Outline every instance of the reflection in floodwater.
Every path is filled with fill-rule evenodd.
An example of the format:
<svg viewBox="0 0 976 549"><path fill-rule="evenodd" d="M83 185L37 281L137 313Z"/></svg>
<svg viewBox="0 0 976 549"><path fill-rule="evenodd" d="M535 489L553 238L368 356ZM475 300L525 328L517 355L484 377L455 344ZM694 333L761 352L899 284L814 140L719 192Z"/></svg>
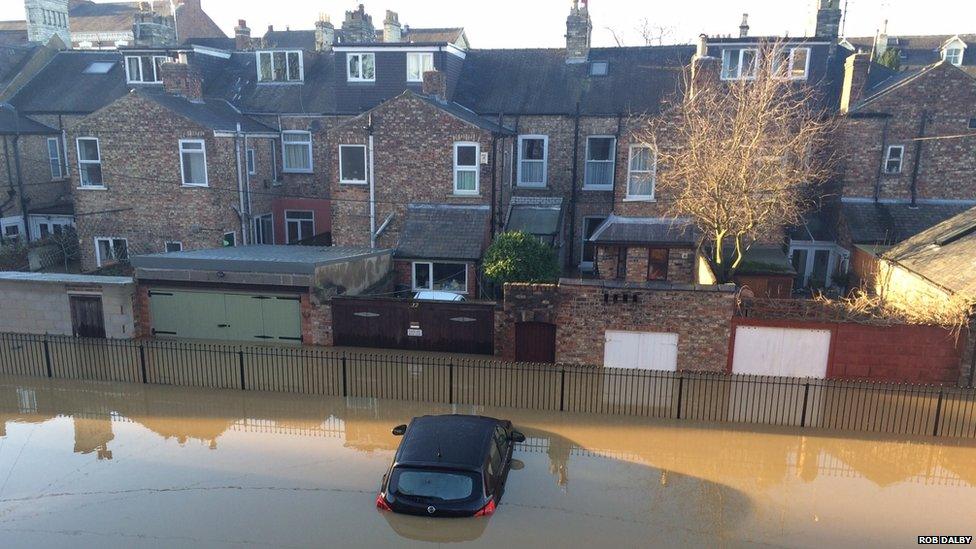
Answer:
<svg viewBox="0 0 976 549"><path fill-rule="evenodd" d="M231 544L369 546L431 542L473 542L480 545L621 546L766 543L790 546L914 541L911 536L935 531L971 534L972 518L966 511L976 505L976 447L964 443L836 437L828 433L733 429L683 423L656 423L633 418L444 406L412 402L319 398L276 394L0 378L0 545L70 546L100 544L107 539L126 546L213 545ZM440 520L377 513L372 499L398 442L389 428L419 414L452 412L489 414L509 418L528 436L515 455L525 466L511 472L503 504L491 519Z"/></svg>

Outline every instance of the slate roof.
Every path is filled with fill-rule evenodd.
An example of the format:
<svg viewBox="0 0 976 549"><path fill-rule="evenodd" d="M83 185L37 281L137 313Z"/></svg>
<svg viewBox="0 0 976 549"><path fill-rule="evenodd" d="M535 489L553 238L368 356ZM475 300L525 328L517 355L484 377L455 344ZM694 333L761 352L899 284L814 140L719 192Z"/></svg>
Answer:
<svg viewBox="0 0 976 549"><path fill-rule="evenodd" d="M515 130L511 129L479 115L471 110L455 102L450 102L444 101L422 94L416 94L409 90L404 94L413 94L430 104L465 122L480 128L499 134L512 136L516 135Z"/></svg>
<svg viewBox="0 0 976 549"><path fill-rule="evenodd" d="M140 10L140 2L110 2L96 3L86 0L72 2L69 13L71 33L88 32L131 32L135 16ZM227 37L217 24L205 13L188 13L185 7L180 5L182 0L176 0L176 23L179 39L184 41L189 38L208 37ZM154 2L154 10L161 15L173 15L169 1Z"/></svg>
<svg viewBox="0 0 976 549"><path fill-rule="evenodd" d="M573 114L578 101L583 115L642 113L657 114L665 108L666 101L680 91L685 70L693 55L694 48L686 46L624 48L592 48L588 60L609 62L607 76L589 76L590 63L567 63L565 49L528 49L468 50L453 100L481 114Z"/></svg>
<svg viewBox="0 0 976 549"><path fill-rule="evenodd" d="M738 275L768 275L772 274L785 275L797 275L789 259L780 247L754 245L747 249L743 256L742 262L735 272ZM735 252L733 247L731 251Z"/></svg>
<svg viewBox="0 0 976 549"><path fill-rule="evenodd" d="M314 30L286 30L284 31L269 31L265 33L264 39L267 48L299 48L308 51L315 50L316 42Z"/></svg>
<svg viewBox="0 0 976 549"><path fill-rule="evenodd" d="M849 112L857 112L864 111L867 105L876 99L890 92L910 83L920 77L940 68L947 68L951 70L957 70L959 69L943 61L939 61L931 65L906 70L899 72L892 72L888 78L878 81L872 87L868 88L865 96L853 106L850 108Z"/></svg>
<svg viewBox="0 0 976 549"><path fill-rule="evenodd" d="M0 38L0 98L7 92L7 88L39 51L43 50L44 46L37 44L3 45Z"/></svg>
<svg viewBox="0 0 976 549"><path fill-rule="evenodd" d="M22 112L43 113L48 112L92 113L128 93L121 55L117 52L73 51L65 51L57 53L50 61L32 80L19 90L10 101ZM111 62L115 64L109 72L104 74L90 74L83 72L94 62Z"/></svg>
<svg viewBox="0 0 976 549"><path fill-rule="evenodd" d="M53 273L18 272L7 271L9 272L0 272L0 281L26 281L38 283L65 284L70 284L125 285L129 285L134 284L134 280L129 277L85 275L77 274Z"/></svg>
<svg viewBox="0 0 976 549"><path fill-rule="evenodd" d="M602 225L595 230L589 241L602 244L630 244L674 246L672 245L691 246L696 245L699 239L699 231L689 219L681 218L645 218L627 217L611 214Z"/></svg>
<svg viewBox="0 0 976 549"><path fill-rule="evenodd" d="M316 267L329 264L341 263L360 258L390 254L390 250L378 250L360 247L326 247L271 245L249 245L188 251L131 256L130 260L133 267L143 269L219 270L230 272L247 272L309 274L314 273Z"/></svg>
<svg viewBox="0 0 976 549"><path fill-rule="evenodd" d="M908 203L875 203L871 201L857 201L845 200L841 203L842 212L854 244L895 244L910 238L919 233L972 207L974 203L954 202L930 203L920 203L913 210Z"/></svg>
<svg viewBox="0 0 976 549"><path fill-rule="evenodd" d="M196 123L216 131L236 131L237 124L241 124L242 131L249 133L278 133L274 129L242 114L226 101L222 99L205 99L198 102L158 91L140 90L136 91L139 95L155 102L179 115L191 120Z"/></svg>
<svg viewBox="0 0 976 549"><path fill-rule="evenodd" d="M460 27L450 28L424 28L404 27L401 32L401 41L409 43L447 43L456 44L463 36L464 32L464 28ZM384 30L381 28L376 30L377 40L384 41Z"/></svg>
<svg viewBox="0 0 976 549"><path fill-rule="evenodd" d="M955 293L976 294L976 208L972 208L924 231L889 250L884 257Z"/></svg>
<svg viewBox="0 0 976 549"><path fill-rule="evenodd" d="M397 258L426 259L446 259L475 261L481 258L485 248L489 226L490 212L488 205L465 206L459 205L410 204L407 209L406 217L395 253Z"/></svg>
<svg viewBox="0 0 976 549"><path fill-rule="evenodd" d="M217 70L208 71L204 84L205 95L221 97L230 101L248 113L285 113L290 114L313 113L336 113L335 84L333 74L335 69L333 55L313 52L304 52L304 84L286 83L257 83L256 55L250 52L237 52Z"/></svg>
<svg viewBox="0 0 976 549"><path fill-rule="evenodd" d="M941 60L941 47L956 35L916 35L914 36L889 36L889 48L898 49L901 54L901 67L908 68L930 65ZM963 59L963 66L969 69L976 65L976 34L959 34L959 38L967 44ZM856 37L845 39L862 51L871 51L875 42L875 37Z"/></svg>
<svg viewBox="0 0 976 549"><path fill-rule="evenodd" d="M35 121L0 105L0 135L14 135L18 134L29 135L61 135L60 131Z"/></svg>

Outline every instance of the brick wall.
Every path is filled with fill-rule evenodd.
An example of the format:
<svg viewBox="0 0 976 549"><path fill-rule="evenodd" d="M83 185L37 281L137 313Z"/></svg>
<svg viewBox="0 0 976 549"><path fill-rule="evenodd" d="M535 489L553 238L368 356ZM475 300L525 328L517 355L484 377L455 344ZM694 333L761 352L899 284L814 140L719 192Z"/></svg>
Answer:
<svg viewBox="0 0 976 549"><path fill-rule="evenodd" d="M130 255L162 252L166 241L180 241L187 250L221 246L224 232L234 232L238 243L242 242L240 219L235 210L239 206L236 156L234 138L215 138L213 130L199 126L136 94L129 94L69 128L69 157L71 166L77 166L77 152L74 146L78 137L98 137L105 189L81 189L77 168L72 171L72 191L77 211L83 214L77 220L83 270L96 268L94 238L99 237L126 238ZM206 148L208 187L183 187L181 178L179 139L203 139ZM258 151L267 151L265 156L258 155L258 174L252 177L252 211L256 214L270 211L275 192L287 192L287 187L265 188L263 181L271 179L270 145L267 139L251 139L248 144ZM240 161L244 161L243 144Z"/></svg>
<svg viewBox="0 0 976 549"><path fill-rule="evenodd" d="M840 172L842 176L844 197L874 197L876 183L880 186L880 199L909 199L916 145L922 143L917 182L918 197L924 199L972 199L976 194L976 181L971 175L976 169L976 138L967 138L915 141L919 135L923 112L928 118L924 132L926 136L969 134L968 121L976 115L973 106L976 102L976 80L952 65L944 64L858 109L862 113L875 113L880 116L870 117L851 115L840 118L838 130L838 149L841 154ZM888 145L905 145L905 153L901 173L878 175Z"/></svg>
<svg viewBox="0 0 976 549"><path fill-rule="evenodd" d="M333 345L333 329L331 303L327 300L322 300L310 294L302 294L301 299L302 333L302 343L306 345L316 345L329 346Z"/></svg>
<svg viewBox="0 0 976 549"><path fill-rule="evenodd" d="M548 322L556 325L556 362L573 364L603 364L605 332L611 330L678 333L678 370L722 371L726 368L732 315L735 297L731 287L696 287L688 285L663 283L621 284L593 281L574 281L563 279L558 286L544 285L506 285L504 306L497 319L496 340L497 353L506 359L514 359L514 324L523 321Z"/></svg>
<svg viewBox="0 0 976 549"><path fill-rule="evenodd" d="M624 246L601 245L597 247L596 273L598 278L602 280L625 280L629 282L647 282L649 263L649 249L645 247L626 246L626 271L624 277L618 277L618 262L619 256ZM669 248L668 253L668 267L667 280L676 283L695 283L696 252L690 248Z"/></svg>
<svg viewBox="0 0 976 549"><path fill-rule="evenodd" d="M405 220L406 205L412 203L451 204L491 204L491 165L481 165L478 195L455 195L454 190L453 160L455 142L478 142L482 153L492 153L492 136L490 132L464 122L414 95L407 94L391 100L371 111L374 134L374 172L377 228L391 213L395 216L378 240L379 247L395 247ZM367 144L367 136L363 128L367 120L365 115L352 120L322 135L329 151L327 175L333 200L333 242L338 245L369 245L369 186L365 184L339 184L339 145Z"/></svg>
<svg viewBox="0 0 976 549"><path fill-rule="evenodd" d="M31 210L63 202L70 201L69 182L63 157L63 145L60 134L49 136L22 136L18 143L21 177L24 195L27 199L27 208ZM0 213L0 217L10 217L23 215L17 183L17 177L13 138L6 135L2 140L9 154L10 164L8 172L7 159L9 155L0 150L0 186L3 190L4 201L7 197L6 192L12 186L18 193L11 202ZM59 153L62 158L60 164L61 177L57 177L57 172L52 172L51 164L49 160L47 141L49 137L57 139ZM39 235L31 234L33 240Z"/></svg>

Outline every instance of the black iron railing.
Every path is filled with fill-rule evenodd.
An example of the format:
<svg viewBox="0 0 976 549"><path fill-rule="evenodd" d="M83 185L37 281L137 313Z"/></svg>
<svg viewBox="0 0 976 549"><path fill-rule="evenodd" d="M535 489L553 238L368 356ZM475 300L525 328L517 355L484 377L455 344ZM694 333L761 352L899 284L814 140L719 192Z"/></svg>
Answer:
<svg viewBox="0 0 976 549"><path fill-rule="evenodd" d="M766 425L888 433L900 435L976 438L976 390L952 387L702 373L681 373L566 365L509 363L492 359L386 352L346 351L317 347L277 347L207 343L171 340L98 340L56 336L0 334L0 374L296 393L345 397L358 397L528 409Z"/></svg>

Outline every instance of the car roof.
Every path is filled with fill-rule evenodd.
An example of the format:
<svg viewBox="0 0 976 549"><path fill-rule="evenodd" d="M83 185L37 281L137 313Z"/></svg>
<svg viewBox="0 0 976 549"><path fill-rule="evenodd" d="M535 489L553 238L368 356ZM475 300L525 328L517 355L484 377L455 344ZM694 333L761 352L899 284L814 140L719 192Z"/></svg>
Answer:
<svg viewBox="0 0 976 549"><path fill-rule="evenodd" d="M417 292L415 299L430 300L459 301L463 298L461 295L456 293L444 291L439 291L425 290Z"/></svg>
<svg viewBox="0 0 976 549"><path fill-rule="evenodd" d="M396 460L398 465L432 465L442 464L447 466L476 469L480 469L485 460L489 446L488 442L495 427L504 423L500 420L490 417L467 415L418 416L412 420L399 447Z"/></svg>

